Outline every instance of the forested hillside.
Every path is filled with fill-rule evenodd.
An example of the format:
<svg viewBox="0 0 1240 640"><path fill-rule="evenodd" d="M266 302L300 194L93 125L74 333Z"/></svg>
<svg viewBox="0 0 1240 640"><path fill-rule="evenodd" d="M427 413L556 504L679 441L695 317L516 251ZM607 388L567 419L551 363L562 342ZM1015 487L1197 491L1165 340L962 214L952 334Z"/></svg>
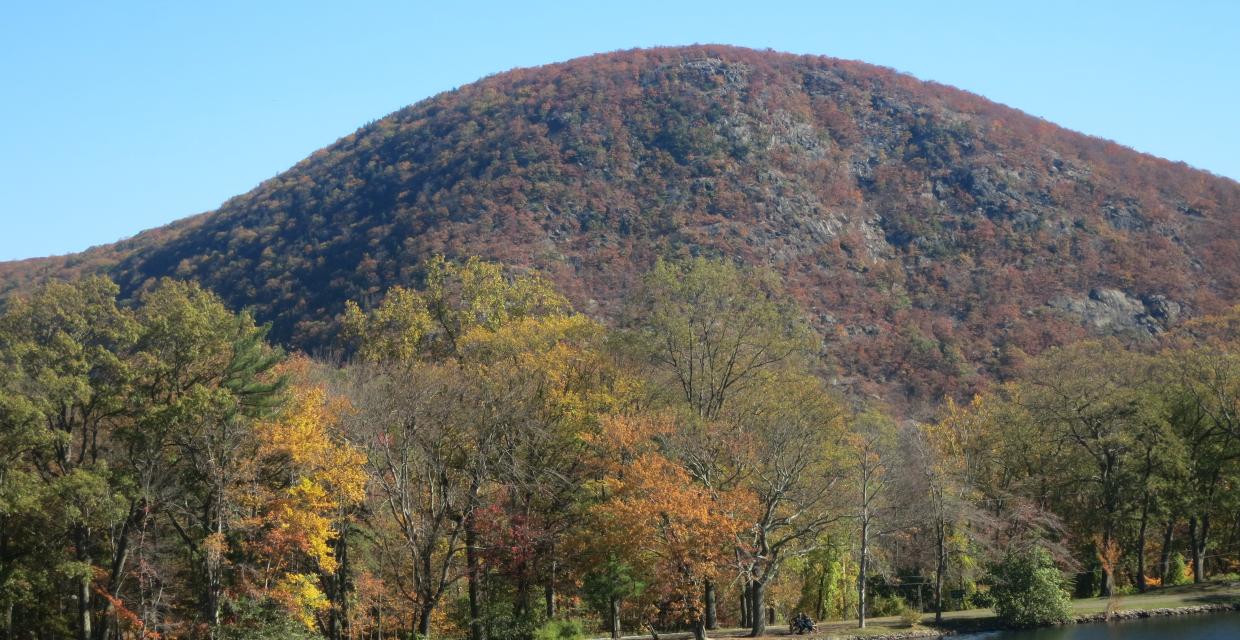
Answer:
<svg viewBox="0 0 1240 640"><path fill-rule="evenodd" d="M609 323L622 316L622 297L658 257L718 256L773 269L825 339L823 363L837 384L926 407L947 395L964 398L984 380L1012 376L1020 359L1093 332L1145 336L1161 333L1184 318L1219 312L1240 296L1240 184L1071 132L965 92L861 63L716 46L625 51L504 73L428 99L363 127L217 210L78 255L0 265L3 289L25 288L50 276L105 272L130 296L163 276L199 281L235 309L250 308L277 342L315 352L334 347L346 299L371 304L393 285L418 285L431 255L478 256L543 273L585 314Z"/></svg>

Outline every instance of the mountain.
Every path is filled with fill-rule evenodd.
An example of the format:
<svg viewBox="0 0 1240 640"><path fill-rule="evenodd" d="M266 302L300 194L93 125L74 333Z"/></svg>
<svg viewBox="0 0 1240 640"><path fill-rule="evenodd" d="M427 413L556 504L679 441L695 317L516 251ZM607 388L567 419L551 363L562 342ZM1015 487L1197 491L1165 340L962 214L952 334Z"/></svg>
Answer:
<svg viewBox="0 0 1240 640"><path fill-rule="evenodd" d="M966 92L862 63L714 45L618 52L503 73L417 103L359 129L219 209L76 255L0 264L0 289L11 291L49 277L106 271L129 293L162 276L199 280L237 307L251 307L278 340L309 351L331 347L336 319L347 299L373 300L394 283L416 283L427 257L476 255L545 272L584 312L614 318L626 289L658 256L721 255L776 270L824 336L837 383L917 401L966 392L980 381L1007 375L1021 356L1092 332L1153 335L1183 318L1220 310L1240 297L1240 184L1062 128Z"/></svg>

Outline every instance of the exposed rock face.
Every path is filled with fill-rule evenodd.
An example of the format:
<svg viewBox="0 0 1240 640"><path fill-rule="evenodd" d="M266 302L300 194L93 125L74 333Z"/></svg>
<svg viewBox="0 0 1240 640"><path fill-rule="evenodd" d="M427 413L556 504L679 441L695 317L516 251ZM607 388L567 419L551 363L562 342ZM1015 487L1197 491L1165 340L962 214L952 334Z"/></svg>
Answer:
<svg viewBox="0 0 1240 640"><path fill-rule="evenodd" d="M1183 311L1182 307L1179 303L1169 300L1165 296L1159 295L1150 295L1143 299L1148 315L1155 320L1161 323L1165 327L1176 323L1180 318Z"/></svg>
<svg viewBox="0 0 1240 640"><path fill-rule="evenodd" d="M1090 291L1088 297L1058 296L1049 301L1049 306L1078 318L1093 331L1099 333L1131 333L1147 335L1154 335L1162 332L1178 321L1182 313L1182 305L1161 295L1153 295L1140 299L1132 297L1120 290L1107 288L1095 288Z"/></svg>

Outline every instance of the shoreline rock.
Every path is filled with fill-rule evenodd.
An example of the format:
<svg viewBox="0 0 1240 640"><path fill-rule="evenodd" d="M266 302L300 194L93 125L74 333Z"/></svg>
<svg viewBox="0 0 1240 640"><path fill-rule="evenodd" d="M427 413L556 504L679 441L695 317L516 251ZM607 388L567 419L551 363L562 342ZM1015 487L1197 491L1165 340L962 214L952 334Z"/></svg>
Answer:
<svg viewBox="0 0 1240 640"><path fill-rule="evenodd" d="M1141 609L1123 610L1112 613L1109 617L1104 613L1075 616L1071 624L1077 624L1112 621L1123 621L1163 617L1168 617L1240 611L1240 603L1215 603L1209 604L1169 608Z"/></svg>
<svg viewBox="0 0 1240 640"><path fill-rule="evenodd" d="M1122 622L1154 618L1236 612L1240 611L1240 602L1235 603L1215 603L1182 607L1122 610L1113 613L1108 617L1106 613L1088 614L1075 616L1069 621L1062 624L1049 626L1064 626L1105 622ZM832 640L927 640L945 638L963 634L1013 630L998 624L996 619L994 625L982 625L964 630L919 629L880 635L857 635L827 636Z"/></svg>
<svg viewBox="0 0 1240 640"><path fill-rule="evenodd" d="M827 636L832 640L932 640L945 637L945 632L932 629L918 629L905 632L897 632L888 634L860 636L855 635L851 636Z"/></svg>

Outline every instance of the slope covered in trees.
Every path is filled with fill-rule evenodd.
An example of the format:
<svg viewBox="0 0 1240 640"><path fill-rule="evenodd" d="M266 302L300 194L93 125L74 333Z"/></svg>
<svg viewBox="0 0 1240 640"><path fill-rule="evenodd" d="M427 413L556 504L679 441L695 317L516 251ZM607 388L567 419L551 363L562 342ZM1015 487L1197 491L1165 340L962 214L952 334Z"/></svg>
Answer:
<svg viewBox="0 0 1240 640"><path fill-rule="evenodd" d="M74 256L0 265L0 288L13 289L53 275L106 271L128 295L164 276L197 280L235 308L251 308L279 343L312 350L332 345L345 300L373 301L391 285L417 285L431 255L479 256L544 272L579 309L596 318L615 319L623 293L659 256L717 255L774 269L823 335L838 382L923 401L967 393L981 379L1010 374L1015 360L1090 332L1150 334L1186 316L1217 312L1240 295L1240 184L1071 132L965 92L861 63L718 46L697 46L613 53L500 74L421 102L363 127L217 210Z"/></svg>

